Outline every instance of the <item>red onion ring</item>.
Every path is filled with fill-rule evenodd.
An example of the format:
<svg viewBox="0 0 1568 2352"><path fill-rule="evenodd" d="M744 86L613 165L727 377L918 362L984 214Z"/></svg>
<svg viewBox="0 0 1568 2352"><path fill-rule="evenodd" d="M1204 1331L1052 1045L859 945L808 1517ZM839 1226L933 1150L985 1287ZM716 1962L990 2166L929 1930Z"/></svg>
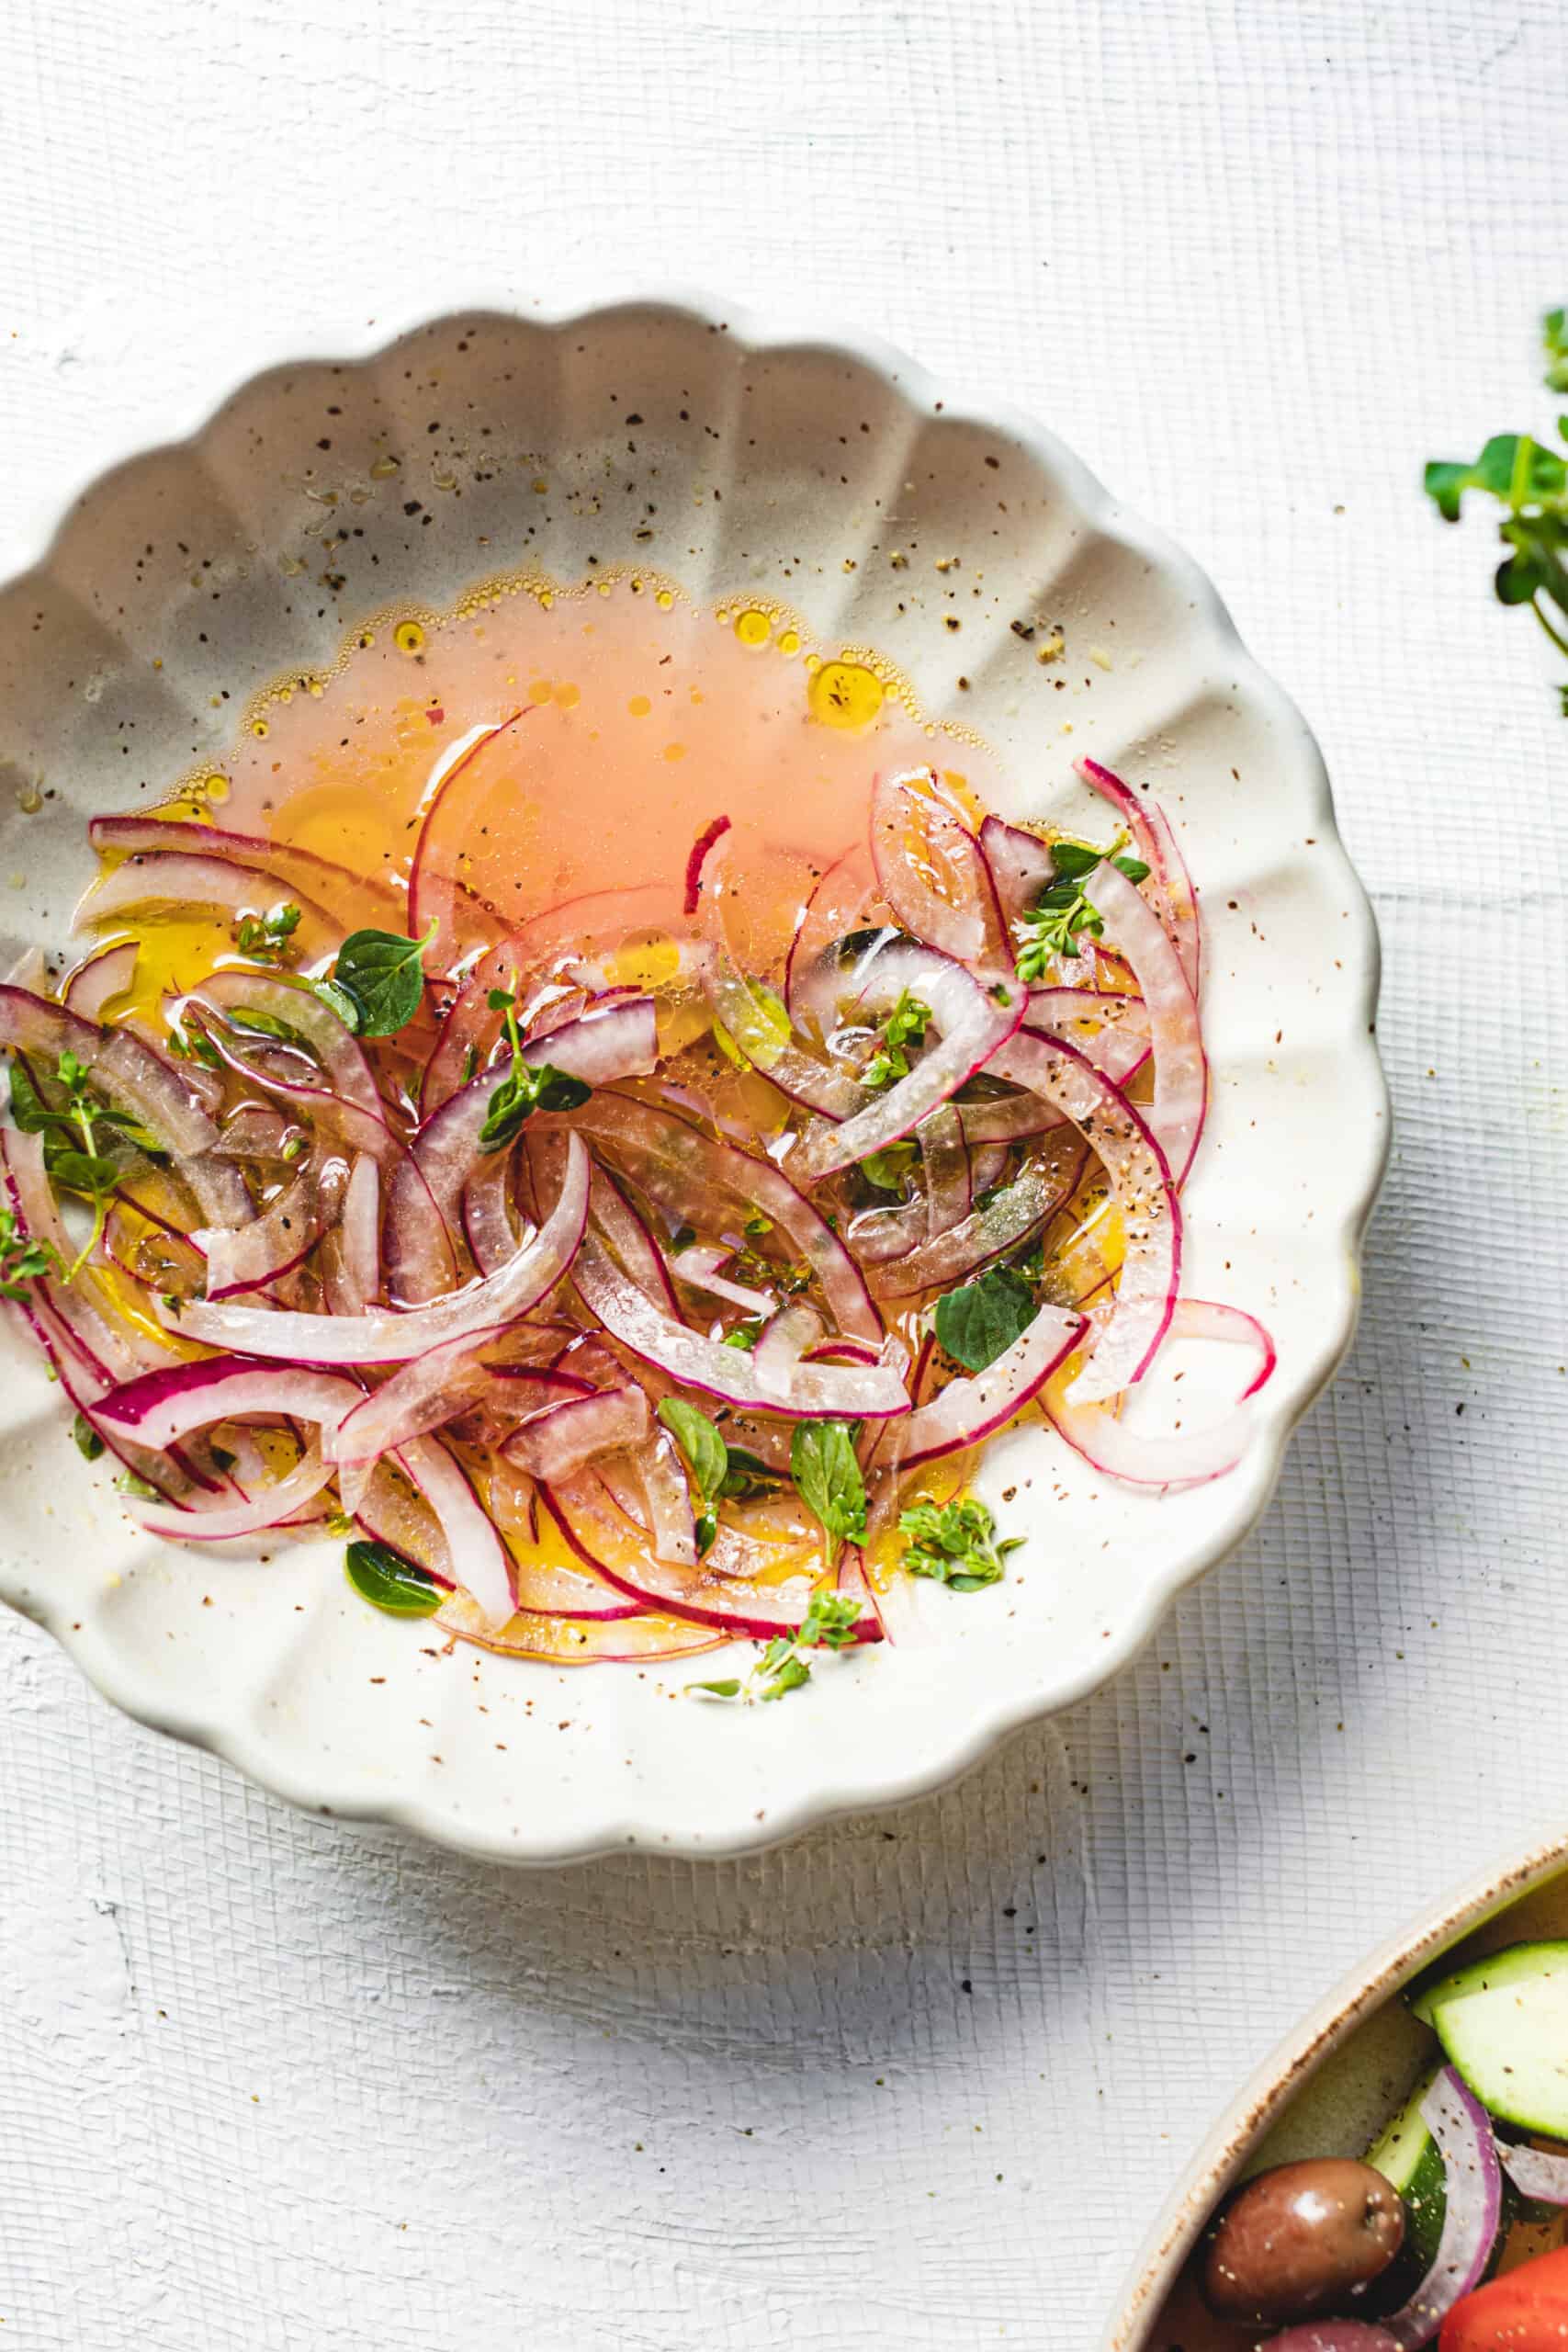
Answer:
<svg viewBox="0 0 1568 2352"><path fill-rule="evenodd" d="M184 854L197 849L202 855L221 858L283 885L291 894L300 889L335 907L343 891L388 902L400 895L373 873L357 873L309 849L212 826L150 817L124 816L93 818L87 831L94 848L135 853L169 851Z"/></svg>
<svg viewBox="0 0 1568 2352"><path fill-rule="evenodd" d="M872 853L880 890L903 929L959 962L997 975L1012 971L1005 921L990 867L976 837L941 797L941 785L933 769L878 778L873 792L870 822ZM911 829L923 838L923 850L911 844Z"/></svg>
<svg viewBox="0 0 1568 2352"><path fill-rule="evenodd" d="M818 1119L808 1125L788 1158L789 1170L808 1185L882 1150L912 1131L924 1117L948 1101L1019 1029L1028 1002L1025 991L1014 984L1002 1005L972 974L943 953L925 946L899 944L878 955L859 991L858 1003L865 1012L890 1011L904 990L931 1009L942 1040L912 1065L908 1075L837 1125Z"/></svg>
<svg viewBox="0 0 1568 2352"><path fill-rule="evenodd" d="M1138 889L1110 862L1104 862L1085 880L1084 890L1106 922L1117 948L1136 977L1147 1011L1155 1072L1154 1096L1147 1121L1179 1185L1186 1179L1201 1136L1206 1111L1207 1069L1195 1000L1171 941Z"/></svg>
<svg viewBox="0 0 1568 2352"><path fill-rule="evenodd" d="M772 1314L776 1303L774 1293L731 1281L719 1271L736 1256L732 1248L694 1244L675 1253L669 1261L670 1271L679 1280L739 1308L743 1313L753 1316Z"/></svg>
<svg viewBox="0 0 1568 2352"><path fill-rule="evenodd" d="M101 948L80 964L69 978L61 996L65 1006L84 1019L96 1023L101 1020L105 1004L129 989L133 981L139 953L138 943L132 940Z"/></svg>
<svg viewBox="0 0 1568 2352"><path fill-rule="evenodd" d="M882 1325L859 1267L819 1213L772 1162L705 1136L668 1111L643 1100L605 1092L566 1118L574 1128L612 1149L630 1181L665 1209L694 1224L709 1213L716 1193L747 1216L760 1209L811 1266L840 1329L881 1342Z"/></svg>
<svg viewBox="0 0 1568 2352"><path fill-rule="evenodd" d="M446 847L444 827L455 826L451 865L457 870L471 859L468 831L460 814L454 816L453 788L468 775L484 749L507 734L538 707L530 705L500 721L474 726L443 750L426 784L420 806L421 827L411 865L408 890L409 937L423 939L434 920L437 928L425 969L454 974L470 955L488 947L507 926L503 918L450 872L438 870L438 851Z"/></svg>
<svg viewBox="0 0 1568 2352"><path fill-rule="evenodd" d="M1119 1090L1070 1045L1048 1042L1023 1033L993 1056L991 1067L1000 1075L1043 1096L1070 1119L1103 1165L1124 1227L1125 1252L1113 1310L1069 1395L1073 1403L1085 1406L1118 1394L1145 1375L1168 1329L1179 1287L1182 1228L1179 1206L1163 1154L1141 1117Z"/></svg>
<svg viewBox="0 0 1568 2352"><path fill-rule="evenodd" d="M248 1224L237 1227L197 1230L190 1238L207 1260L206 1296L215 1302L259 1289L300 1265L314 1245L322 1224L318 1180L313 1171L304 1171Z"/></svg>
<svg viewBox="0 0 1568 2352"><path fill-rule="evenodd" d="M374 1312L353 1318L193 1303L176 1318L160 1306L161 1318L191 1338L265 1357L333 1363L403 1363L442 1341L517 1319L546 1296L571 1264L585 1228L589 1190L589 1161L580 1137L571 1136L559 1198L546 1223L500 1272L459 1291L401 1313Z"/></svg>
<svg viewBox="0 0 1568 2352"><path fill-rule="evenodd" d="M972 1204L970 1160L961 1120L951 1105L943 1105L922 1121L917 1132L924 1177L928 1238L932 1243L960 1225L970 1214Z"/></svg>
<svg viewBox="0 0 1568 2352"><path fill-rule="evenodd" d="M808 1350L819 1342L824 1335L821 1318L810 1306L799 1302L784 1306L765 1325L750 1358L758 1386L767 1397L788 1398L794 1390L798 1367Z"/></svg>
<svg viewBox="0 0 1568 2352"><path fill-rule="evenodd" d="M1406 2303L1380 2324L1397 2352L1416 2352L1432 2342L1448 2312L1480 2283L1487 2266L1501 2221L1501 2170L1489 2117L1453 2067L1442 2067L1421 2104L1420 2116L1436 2141L1445 2165L1446 2203L1442 2229L1433 2264Z"/></svg>
<svg viewBox="0 0 1568 2352"><path fill-rule="evenodd" d="M312 1437L295 1466L283 1476L239 1501L202 1506L198 1510L133 1499L128 1506L145 1532L170 1541L207 1543L246 1538L284 1526L330 1482L333 1467L322 1459L318 1437Z"/></svg>
<svg viewBox="0 0 1568 2352"><path fill-rule="evenodd" d="M1502 2166L1524 2196L1540 2202L1559 2206L1568 2206L1568 2154L1539 2150L1522 2143L1498 2144L1498 2152Z"/></svg>
<svg viewBox="0 0 1568 2352"><path fill-rule="evenodd" d="M647 1396L639 1387L626 1384L581 1396L570 1396L528 1419L501 1447L508 1460L545 1483L558 1483L606 1453L643 1443L652 1427Z"/></svg>
<svg viewBox="0 0 1568 2352"><path fill-rule="evenodd" d="M1195 894L1173 832L1158 804L1144 801L1117 775L1099 763L1087 757L1077 763L1077 772L1122 819L1141 857L1152 869L1147 884L1158 918L1176 946L1187 981L1196 996L1200 980L1201 940Z"/></svg>
<svg viewBox="0 0 1568 2352"><path fill-rule="evenodd" d="M993 878L1006 923L1010 926L1032 911L1042 891L1056 878L1051 845L1034 833L1007 823L992 814L982 821L978 842Z"/></svg>
<svg viewBox="0 0 1568 2352"><path fill-rule="evenodd" d="M495 1525L477 1496L465 1470L437 1438L421 1435L398 1447L395 1459L434 1512L446 1544L454 1580L470 1596L487 1626L503 1626L515 1612L512 1560Z"/></svg>
<svg viewBox="0 0 1568 2352"><path fill-rule="evenodd" d="M878 1269L871 1278L874 1295L883 1300L907 1297L966 1280L1010 1250L1021 1246L1068 1201L1080 1181L1086 1157L1076 1135L1064 1131L1027 1161L1017 1177L982 1208L975 1210L958 1225Z"/></svg>
<svg viewBox="0 0 1568 2352"><path fill-rule="evenodd" d="M271 888L255 887L262 878L237 865L209 855L163 850L136 854L92 884L73 912L73 928L99 924L154 906L199 907L241 915L264 915L274 898ZM344 929L325 909L305 895L292 895L301 919L292 933L291 944L303 962L313 964L328 961L343 944Z"/></svg>
<svg viewBox="0 0 1568 2352"><path fill-rule="evenodd" d="M795 1419L884 1419L907 1412L909 1404L901 1382L880 1367L800 1365L784 1397L770 1393L759 1379L750 1356L705 1338L659 1310L616 1266L591 1234L584 1239L572 1268L572 1278L585 1305L616 1341L679 1384L753 1411Z"/></svg>
<svg viewBox="0 0 1568 2352"><path fill-rule="evenodd" d="M930 1403L919 1406L895 1431L888 1449L891 1461L900 1471L976 1444L1012 1418L1039 1391L1080 1339L1084 1327L1082 1317L1045 1304L1020 1337L982 1373L951 1381Z"/></svg>

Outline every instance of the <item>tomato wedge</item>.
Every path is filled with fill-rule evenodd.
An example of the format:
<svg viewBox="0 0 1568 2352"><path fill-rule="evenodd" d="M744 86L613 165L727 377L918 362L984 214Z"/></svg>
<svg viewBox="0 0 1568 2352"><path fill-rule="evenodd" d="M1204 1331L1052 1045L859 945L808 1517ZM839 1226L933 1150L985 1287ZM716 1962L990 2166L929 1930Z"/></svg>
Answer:
<svg viewBox="0 0 1568 2352"><path fill-rule="evenodd" d="M1453 2307L1440 2331L1438 2352L1564 2352L1568 2345L1568 2249L1567 2245L1535 2259L1480 2288Z"/></svg>

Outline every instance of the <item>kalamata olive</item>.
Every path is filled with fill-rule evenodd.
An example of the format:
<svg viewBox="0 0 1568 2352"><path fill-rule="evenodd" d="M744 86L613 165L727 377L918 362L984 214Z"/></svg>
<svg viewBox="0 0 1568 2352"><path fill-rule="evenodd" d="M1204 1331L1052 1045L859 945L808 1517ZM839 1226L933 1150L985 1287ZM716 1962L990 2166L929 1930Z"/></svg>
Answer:
<svg viewBox="0 0 1568 2352"><path fill-rule="evenodd" d="M1389 2267L1401 2249L1405 2229L1405 2210L1395 2189L1373 2168L1351 2159L1322 2158L1279 2166L1247 2182L1222 2213L1211 2235L1203 2270L1203 2291L1213 2312L1222 2318L1255 2323L1292 2322L1345 2309L1348 2301Z"/></svg>

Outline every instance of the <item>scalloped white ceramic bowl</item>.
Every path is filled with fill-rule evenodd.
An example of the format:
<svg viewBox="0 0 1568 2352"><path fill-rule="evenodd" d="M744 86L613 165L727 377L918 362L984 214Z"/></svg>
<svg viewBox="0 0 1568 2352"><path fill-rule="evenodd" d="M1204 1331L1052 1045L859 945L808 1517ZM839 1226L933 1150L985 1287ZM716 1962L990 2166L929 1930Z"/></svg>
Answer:
<svg viewBox="0 0 1568 2352"><path fill-rule="evenodd" d="M923 1639L830 1667L784 1707L729 1711L673 1701L689 1670L555 1669L442 1646L354 1600L325 1547L250 1563L193 1559L138 1536L102 1475L85 1473L41 1372L17 1351L0 1401L4 1597L53 1631L105 1694L140 1718L217 1750L271 1789L322 1813L395 1821L477 1853L543 1862L631 1846L715 1855L770 1841L838 1811L913 1796L971 1765L1010 1728L1082 1696L1127 1662L1178 1590L1239 1541L1264 1508L1288 1432L1348 1346L1358 1292L1357 1249L1386 1154L1386 1100L1371 1031L1378 964L1371 915L1337 838L1321 757L1298 713L1245 654L1210 583L1186 557L1121 510L1063 445L1022 418L953 400L899 354L865 341L798 336L678 300L643 300L575 315L462 311L353 358L300 359L252 378L189 438L138 456L85 489L35 569L0 593L0 868L25 879L4 896L6 944L57 942L88 868L86 816L153 800L197 759L220 760L249 695L292 667L328 667L349 629L399 604L445 608L479 580L525 564L573 582L596 563L655 566L701 600L744 589L793 605L821 645L872 644L904 668L933 717L961 716L1002 755L1017 815L1089 814L1069 763L1086 752L1152 786L1178 824L1203 899L1213 1113L1190 1206L1187 1288L1248 1306L1271 1324L1280 1353L1247 1461L1226 1480L1165 1499L1108 1487L1041 1429L1010 1434L987 1461L986 1488L1019 1487L1006 1520L1030 1539L1003 1588L964 1600L923 1595ZM961 691L937 555L985 587L965 607ZM1043 611L1066 626L1067 658L1045 667L1009 623Z"/></svg>

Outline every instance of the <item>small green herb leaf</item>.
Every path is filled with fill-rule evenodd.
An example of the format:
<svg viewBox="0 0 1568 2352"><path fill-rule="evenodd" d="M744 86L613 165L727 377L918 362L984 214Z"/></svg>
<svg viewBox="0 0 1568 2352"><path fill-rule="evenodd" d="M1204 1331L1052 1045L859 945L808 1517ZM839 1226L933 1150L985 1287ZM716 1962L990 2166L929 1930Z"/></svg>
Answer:
<svg viewBox="0 0 1568 2352"><path fill-rule="evenodd" d="M306 1042L298 1029L281 1018L259 1009L236 1007L227 1016L234 1027L277 1040L298 1048L306 1046Z"/></svg>
<svg viewBox="0 0 1568 2352"><path fill-rule="evenodd" d="M791 1445L792 1476L802 1499L832 1541L864 1542L866 1528L866 1496L850 1426L842 1421L797 1422Z"/></svg>
<svg viewBox="0 0 1568 2352"><path fill-rule="evenodd" d="M709 1508L722 1491L728 1468L728 1453L724 1438L708 1416L683 1399L673 1396L661 1399L657 1416L677 1441L704 1501Z"/></svg>
<svg viewBox="0 0 1568 2352"><path fill-rule="evenodd" d="M121 1473L115 1482L117 1490L128 1497L144 1500L162 1500L159 1491L150 1481L128 1468Z"/></svg>
<svg viewBox="0 0 1568 2352"><path fill-rule="evenodd" d="M687 1689L723 1699L775 1702L811 1680L811 1668L803 1653L819 1647L840 1650L854 1644L862 1604L852 1598L830 1592L815 1594L803 1623L792 1632L781 1633L767 1643L753 1670L744 1682L735 1679L693 1683Z"/></svg>
<svg viewBox="0 0 1568 2352"><path fill-rule="evenodd" d="M360 1008L355 997L332 978L321 978L312 983L313 991L321 1001L328 1006L352 1033L358 1033L360 1026Z"/></svg>
<svg viewBox="0 0 1568 2352"><path fill-rule="evenodd" d="M1495 500L1503 510L1497 534L1508 551L1495 573L1495 593L1505 605L1530 605L1541 628L1560 652L1568 656L1568 460L1529 435L1503 434L1487 440L1475 462L1431 461L1425 469L1424 487L1446 521L1458 522L1466 494L1472 492ZM1542 319L1542 345L1546 361L1545 380L1551 390L1568 390L1568 315L1561 306L1547 312ZM1559 418L1559 431L1568 440L1568 419ZM1562 708L1568 714L1568 692L1562 693Z"/></svg>
<svg viewBox="0 0 1568 2352"><path fill-rule="evenodd" d="M861 1174L876 1189L892 1193L902 1193L906 1177L916 1157L916 1146L910 1141L899 1141L871 1154L858 1163Z"/></svg>
<svg viewBox="0 0 1568 2352"><path fill-rule="evenodd" d="M358 1035L373 1037L393 1035L412 1021L421 1006L423 986L423 954L436 937L435 921L419 941L369 928L351 933L338 953L332 978L336 987L355 1006Z"/></svg>
<svg viewBox="0 0 1568 2352"><path fill-rule="evenodd" d="M1568 392L1568 312L1560 307L1545 312L1542 321L1542 344L1547 361L1544 381L1549 389L1560 392Z"/></svg>
<svg viewBox="0 0 1568 2352"><path fill-rule="evenodd" d="M247 915L241 918L236 932L236 941L241 953L258 958L279 961L288 954L292 936L301 922L301 908L290 902L276 905L259 919Z"/></svg>
<svg viewBox="0 0 1568 2352"><path fill-rule="evenodd" d="M86 1461L93 1462L102 1456L106 1450L105 1440L79 1410L74 1416L72 1430L73 1439L79 1452Z"/></svg>
<svg viewBox="0 0 1568 2352"><path fill-rule="evenodd" d="M590 1099L592 1089L583 1081L546 1063L534 1068L514 1058L511 1074L501 1081L490 1098L489 1110L478 1141L481 1150L495 1150L510 1143L536 1109L560 1112L575 1109Z"/></svg>
<svg viewBox="0 0 1568 2352"><path fill-rule="evenodd" d="M444 1590L423 1568L378 1542L359 1541L348 1544L345 1552L345 1574L350 1584L365 1599L389 1614L419 1617L432 1614L443 1604Z"/></svg>
<svg viewBox="0 0 1568 2352"><path fill-rule="evenodd" d="M113 1192L121 1173L118 1164L107 1157L82 1152L63 1146L56 1149L46 1145L45 1162L48 1172L57 1186L94 1200Z"/></svg>
<svg viewBox="0 0 1568 2352"><path fill-rule="evenodd" d="M771 1491L782 1484L782 1475L749 1450L736 1446L728 1446L728 1466L718 1492L722 1498L743 1498L757 1493Z"/></svg>
<svg viewBox="0 0 1568 2352"><path fill-rule="evenodd" d="M856 1631L863 1605L853 1598L832 1592L816 1593L795 1637L800 1647L824 1646L837 1651L854 1645Z"/></svg>
<svg viewBox="0 0 1568 2352"><path fill-rule="evenodd" d="M1019 1339L1037 1314L1037 1303L1031 1284L1012 1268L999 1267L988 1271L937 1301L934 1328L940 1344L949 1355L971 1372L982 1372Z"/></svg>
<svg viewBox="0 0 1568 2352"><path fill-rule="evenodd" d="M1077 879L1088 876L1103 861L1104 852L1091 845L1062 838L1053 844L1051 854L1055 872L1061 879Z"/></svg>
<svg viewBox="0 0 1568 2352"><path fill-rule="evenodd" d="M976 1498L939 1506L927 1502L915 1505L900 1515L899 1531L906 1540L905 1565L913 1575L941 1582L960 1592L977 1591L1002 1579L1005 1554L1019 1547L1021 1538L996 1544L994 1517L987 1505Z"/></svg>
<svg viewBox="0 0 1568 2352"><path fill-rule="evenodd" d="M759 1693L761 1702L779 1701L791 1690L799 1688L810 1679L810 1666L803 1659L792 1652L781 1660L766 1676Z"/></svg>
<svg viewBox="0 0 1568 2352"><path fill-rule="evenodd" d="M742 1351L750 1351L755 1349L760 1334L758 1327L742 1325L726 1333L720 1344Z"/></svg>
<svg viewBox="0 0 1568 2352"><path fill-rule="evenodd" d="M12 1063L9 1074L10 1110L14 1123L20 1131L27 1134L42 1132L54 1123L72 1124L66 1113L53 1111L39 1093L26 1065L17 1059Z"/></svg>
<svg viewBox="0 0 1568 2352"><path fill-rule="evenodd" d="M871 1057L861 1075L867 1087L879 1088L908 1077L909 1065L906 1046L921 1043L932 1016L930 1007L911 997L905 988L882 1025L883 1046Z"/></svg>

